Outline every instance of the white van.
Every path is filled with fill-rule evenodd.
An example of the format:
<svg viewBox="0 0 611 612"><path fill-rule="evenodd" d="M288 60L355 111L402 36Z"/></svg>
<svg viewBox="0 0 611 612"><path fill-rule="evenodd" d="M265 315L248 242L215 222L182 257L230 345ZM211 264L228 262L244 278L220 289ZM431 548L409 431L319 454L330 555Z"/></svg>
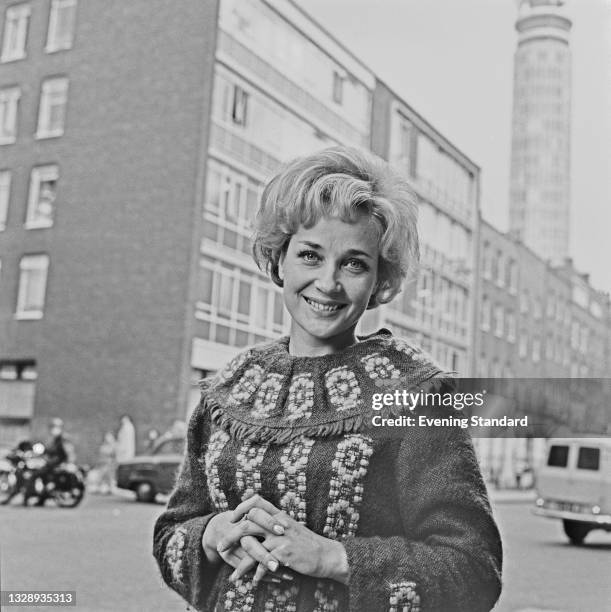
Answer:
<svg viewBox="0 0 611 612"><path fill-rule="evenodd" d="M548 440L548 450L546 463L540 468L536 476L537 495L535 513L540 516L562 519L565 533L573 544L580 545L591 530L600 529L611 531L611 438L557 438Z"/></svg>

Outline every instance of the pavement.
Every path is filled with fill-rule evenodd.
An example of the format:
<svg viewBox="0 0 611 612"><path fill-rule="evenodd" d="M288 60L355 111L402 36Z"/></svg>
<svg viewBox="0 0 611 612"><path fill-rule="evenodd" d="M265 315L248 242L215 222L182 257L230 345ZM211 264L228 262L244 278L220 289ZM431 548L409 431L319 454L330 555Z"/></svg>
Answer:
<svg viewBox="0 0 611 612"><path fill-rule="evenodd" d="M520 503L529 504L533 503L538 495L534 489L523 490L513 489L495 489L489 486L488 493L491 503L495 504L502 503Z"/></svg>

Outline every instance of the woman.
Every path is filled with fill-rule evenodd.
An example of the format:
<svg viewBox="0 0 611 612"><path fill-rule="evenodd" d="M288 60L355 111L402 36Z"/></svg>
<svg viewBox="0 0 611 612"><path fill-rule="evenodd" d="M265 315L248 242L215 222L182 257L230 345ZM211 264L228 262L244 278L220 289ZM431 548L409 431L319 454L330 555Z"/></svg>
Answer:
<svg viewBox="0 0 611 612"><path fill-rule="evenodd" d="M116 440L114 434L109 431L105 433L103 442L99 450L99 493L107 495L111 493L115 485L116 459Z"/></svg>
<svg viewBox="0 0 611 612"><path fill-rule="evenodd" d="M356 337L355 328L366 310L391 300L417 259L416 205L408 187L383 161L359 151L336 147L291 163L266 186L256 221L254 257L281 289L291 319L290 336L244 351L202 388L202 400L189 425L187 454L176 488L155 528L154 551L165 581L199 610L308 611L340 611L491 610L500 592L501 544L468 435L459 428L408 428L399 436L371 431L372 394L391 389L425 389L446 384L447 375L419 351L384 330L367 337Z"/></svg>

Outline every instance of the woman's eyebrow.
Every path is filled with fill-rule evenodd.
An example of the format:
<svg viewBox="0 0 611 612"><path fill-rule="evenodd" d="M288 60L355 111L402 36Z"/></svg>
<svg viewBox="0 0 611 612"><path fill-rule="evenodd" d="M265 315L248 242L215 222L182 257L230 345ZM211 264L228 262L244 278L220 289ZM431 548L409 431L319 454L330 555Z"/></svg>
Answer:
<svg viewBox="0 0 611 612"><path fill-rule="evenodd" d="M310 241L304 240L300 240L299 242L304 245L314 249L322 249L322 246L316 243Z"/></svg>
<svg viewBox="0 0 611 612"><path fill-rule="evenodd" d="M362 256L366 257L370 259L374 258L368 253L364 251L357 249L349 249L346 253L346 255L351 256Z"/></svg>

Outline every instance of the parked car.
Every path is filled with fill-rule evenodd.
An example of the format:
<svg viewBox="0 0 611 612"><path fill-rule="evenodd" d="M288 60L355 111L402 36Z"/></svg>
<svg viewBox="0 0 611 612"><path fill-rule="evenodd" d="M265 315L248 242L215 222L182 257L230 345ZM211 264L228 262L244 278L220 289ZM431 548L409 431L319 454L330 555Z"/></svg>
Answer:
<svg viewBox="0 0 611 612"><path fill-rule="evenodd" d="M140 455L118 464L116 478L118 488L130 490L136 492L136 499L141 502L153 502L158 493L165 494L169 493L173 488L178 470L181 463L184 451L185 437L175 437L167 438L161 437L153 448L150 455Z"/></svg>
<svg viewBox="0 0 611 612"><path fill-rule="evenodd" d="M611 438L559 438L549 440L547 460L545 465L540 468L536 478L538 495L534 513L540 516L562 520L565 534L574 545L582 544L587 534L594 529L601 529L611 532Z"/></svg>

